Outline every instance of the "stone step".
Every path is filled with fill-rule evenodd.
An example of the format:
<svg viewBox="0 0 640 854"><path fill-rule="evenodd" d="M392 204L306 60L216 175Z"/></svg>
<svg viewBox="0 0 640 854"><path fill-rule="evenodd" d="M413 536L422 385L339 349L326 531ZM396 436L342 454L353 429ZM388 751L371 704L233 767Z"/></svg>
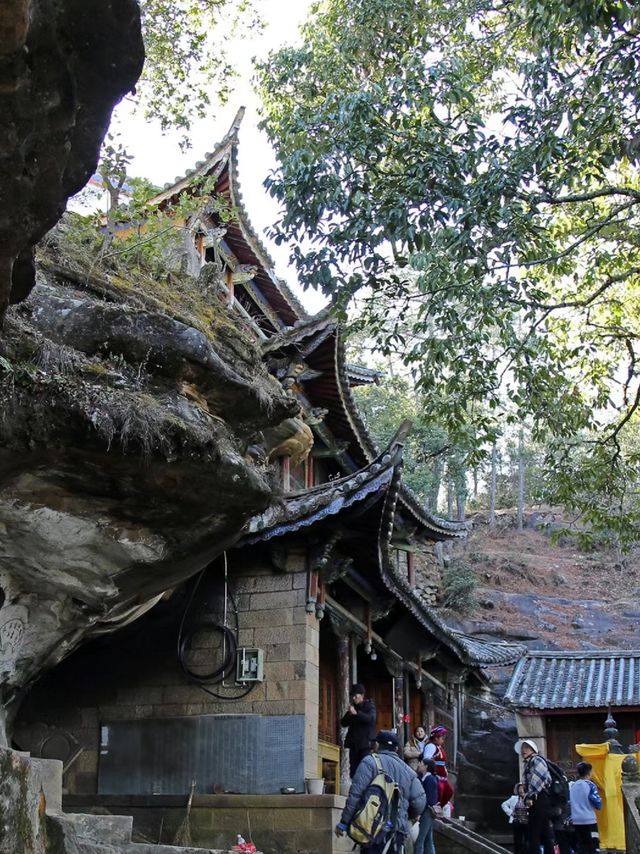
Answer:
<svg viewBox="0 0 640 854"><path fill-rule="evenodd" d="M146 843L130 843L127 847L123 848L123 854L234 854L234 852L229 852L228 849L207 849L191 847L184 847Z"/></svg>
<svg viewBox="0 0 640 854"><path fill-rule="evenodd" d="M30 757L28 761L33 778L39 781L45 796L47 811L56 813L62 811L62 787L63 763L59 760Z"/></svg>
<svg viewBox="0 0 640 854"><path fill-rule="evenodd" d="M100 815L76 813L62 813L51 817L67 831L72 830L77 840L82 842L105 846L123 847L131 844L133 820L132 816L110 815Z"/></svg>
<svg viewBox="0 0 640 854"><path fill-rule="evenodd" d="M453 819L441 819L434 821L434 831L446 840L454 847L456 852L469 852L469 854L511 854L508 850L484 836L472 830L464 824Z"/></svg>

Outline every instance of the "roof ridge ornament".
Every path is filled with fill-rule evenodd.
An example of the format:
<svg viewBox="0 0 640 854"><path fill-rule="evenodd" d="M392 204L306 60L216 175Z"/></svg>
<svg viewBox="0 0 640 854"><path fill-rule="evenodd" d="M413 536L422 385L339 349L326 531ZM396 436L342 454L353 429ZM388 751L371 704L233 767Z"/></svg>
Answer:
<svg viewBox="0 0 640 854"><path fill-rule="evenodd" d="M227 136L237 135L239 129L245 115L246 109L244 106L240 106L237 111L229 130Z"/></svg>

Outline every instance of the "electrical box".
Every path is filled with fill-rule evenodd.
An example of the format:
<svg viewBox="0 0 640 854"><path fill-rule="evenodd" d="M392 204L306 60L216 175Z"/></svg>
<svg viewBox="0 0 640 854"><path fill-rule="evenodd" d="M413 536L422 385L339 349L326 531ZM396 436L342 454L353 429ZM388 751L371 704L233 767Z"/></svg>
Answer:
<svg viewBox="0 0 640 854"><path fill-rule="evenodd" d="M238 682L260 682L264 680L264 650L255 648L243 648L237 649L237 673L236 678Z"/></svg>

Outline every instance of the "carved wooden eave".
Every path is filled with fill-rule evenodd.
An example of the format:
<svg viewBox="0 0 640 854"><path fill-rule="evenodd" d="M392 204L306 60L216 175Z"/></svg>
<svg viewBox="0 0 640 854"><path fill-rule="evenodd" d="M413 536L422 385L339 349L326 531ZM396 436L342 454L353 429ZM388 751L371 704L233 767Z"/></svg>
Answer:
<svg viewBox="0 0 640 854"><path fill-rule="evenodd" d="M282 331L263 344L263 353L273 357L293 351L318 373L317 377L305 384L305 396L329 410L324 422L328 432L327 443L332 447L340 447L341 442L348 442L346 449L337 456L346 468L359 468L368 464L378 456L379 452L368 431L351 392L353 367L346 360L345 346L337 323L327 309ZM468 527L464 522L451 521L435 516L420 506L419 499L402 483L399 493L400 512L415 530L417 538L429 542L463 538L467 535Z"/></svg>
<svg viewBox="0 0 640 854"><path fill-rule="evenodd" d="M182 193L190 193L199 179L212 177L216 179L215 191L227 200L235 215L230 222L225 223L226 233L223 244L227 254L231 254L237 264L255 266L256 273L245 289L249 297L262 309L269 305L275 312L278 319L273 331L293 325L302 319L306 319L309 315L285 283L275 273L273 260L252 225L244 203L239 179L238 158L238 134L245 111L242 106L236 115L228 131L220 142L199 162L183 176L177 176L173 183L166 184L163 190L148 200L149 204L160 207L176 200Z"/></svg>
<svg viewBox="0 0 640 854"><path fill-rule="evenodd" d="M238 546L248 545L299 532L347 513L349 509L373 498L378 501L383 497L396 471L401 465L404 439L410 427L409 423L405 421L387 449L364 468L347 476L304 491L283 496L282 500L248 521Z"/></svg>

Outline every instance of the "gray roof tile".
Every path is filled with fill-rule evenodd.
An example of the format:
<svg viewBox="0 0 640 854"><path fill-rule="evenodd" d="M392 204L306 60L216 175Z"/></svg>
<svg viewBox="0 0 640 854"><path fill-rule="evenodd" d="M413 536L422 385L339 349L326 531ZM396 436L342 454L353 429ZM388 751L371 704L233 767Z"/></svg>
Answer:
<svg viewBox="0 0 640 854"><path fill-rule="evenodd" d="M512 676L504 698L513 707L527 709L565 709L640 706L640 651L611 650L591 653L556 651L530 652L519 662Z"/></svg>

